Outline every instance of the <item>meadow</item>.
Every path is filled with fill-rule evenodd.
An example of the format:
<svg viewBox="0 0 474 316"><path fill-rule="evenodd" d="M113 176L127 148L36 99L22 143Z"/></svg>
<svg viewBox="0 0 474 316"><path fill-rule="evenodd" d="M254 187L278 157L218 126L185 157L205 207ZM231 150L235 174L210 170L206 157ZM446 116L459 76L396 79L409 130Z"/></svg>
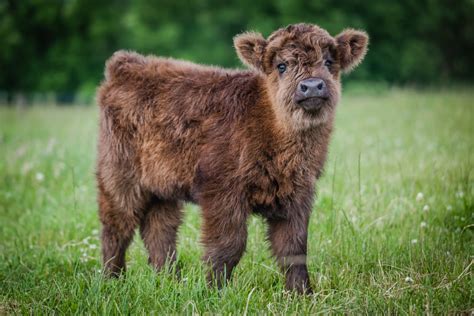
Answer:
<svg viewBox="0 0 474 316"><path fill-rule="evenodd" d="M474 92L469 87L443 91L435 90L389 89L373 93L354 90L344 93L339 108L325 174L319 182L309 233L309 270L315 293L311 296L301 296L285 291L283 277L268 250L263 220L251 217L247 250L229 285L221 291L205 286L205 267L201 262L202 248L199 241L200 211L196 205L186 205L186 217L179 234L178 261L181 268L181 279L164 272L156 274L147 264L147 256L138 234L127 255L128 269L126 277L118 280L106 280L101 275L100 248L94 172L97 126L97 108L93 106L36 106L24 108L0 108L0 314L206 314L258 314L377 313L402 314L474 312Z"/></svg>

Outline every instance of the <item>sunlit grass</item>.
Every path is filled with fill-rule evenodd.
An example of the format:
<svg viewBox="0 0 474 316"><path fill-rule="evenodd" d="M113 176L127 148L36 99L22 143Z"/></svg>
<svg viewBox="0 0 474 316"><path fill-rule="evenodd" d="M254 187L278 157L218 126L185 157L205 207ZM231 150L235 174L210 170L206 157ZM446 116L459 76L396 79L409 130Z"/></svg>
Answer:
<svg viewBox="0 0 474 316"><path fill-rule="evenodd" d="M181 227L178 252L182 275L181 281L166 273L155 274L147 264L146 253L138 235L128 254L128 269L126 279L108 281L101 278L100 250L94 174L95 143L97 128L97 109L93 107L35 107L26 109L0 108L0 313L119 313L123 314L153 312L161 314L178 313L295 314L320 312L389 313L454 312L473 310L474 304L473 260L474 256L473 152L474 148L474 93L466 89L446 92L395 90L369 95L358 93L345 94L339 108L335 131L325 174L318 184L318 196L311 221L309 240L309 268L315 294L307 298L284 291L283 278L267 249L264 224L258 217L251 218L248 248L229 286L220 292L205 287L205 269L199 259L202 253L199 241L199 207L186 205L186 220Z"/></svg>

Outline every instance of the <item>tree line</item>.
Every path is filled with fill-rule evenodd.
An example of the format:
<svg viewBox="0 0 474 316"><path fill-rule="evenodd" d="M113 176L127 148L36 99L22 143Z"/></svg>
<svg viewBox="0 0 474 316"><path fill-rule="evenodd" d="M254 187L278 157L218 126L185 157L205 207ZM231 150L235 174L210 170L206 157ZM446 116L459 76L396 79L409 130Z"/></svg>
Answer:
<svg viewBox="0 0 474 316"><path fill-rule="evenodd" d="M366 30L370 36L369 52L364 62L349 80L380 81L392 84L410 84L427 85L451 82L471 82L474 78L474 61L472 54L474 47L474 2L470 0L398 0L361 1L255 0L202 0L198 1L186 0L127 0L102 1L84 0L2 0L0 4L0 36L3 45L0 54L0 90L10 95L19 92L45 92L49 91L83 93L91 96L103 75L104 61L117 49L131 49L146 54L153 54L191 60L197 62L232 67L240 66L232 45L232 36L246 30L257 30L267 36L275 29L292 23L305 22L318 24L334 35L347 26Z"/></svg>

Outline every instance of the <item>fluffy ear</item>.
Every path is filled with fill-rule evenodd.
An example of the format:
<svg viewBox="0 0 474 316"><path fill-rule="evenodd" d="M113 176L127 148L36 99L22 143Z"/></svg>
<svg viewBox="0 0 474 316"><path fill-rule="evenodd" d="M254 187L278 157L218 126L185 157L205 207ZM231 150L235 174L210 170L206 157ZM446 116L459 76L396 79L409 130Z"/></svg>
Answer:
<svg viewBox="0 0 474 316"><path fill-rule="evenodd" d="M350 71L360 64L366 54L369 40L368 34L363 31L351 29L347 29L336 36L337 48L340 60L340 64L342 71L346 72Z"/></svg>
<svg viewBox="0 0 474 316"><path fill-rule="evenodd" d="M260 33L252 32L248 32L240 34L234 37L234 46L241 61L245 64L253 68L262 72L264 71L263 66L263 57L265 49L267 42Z"/></svg>

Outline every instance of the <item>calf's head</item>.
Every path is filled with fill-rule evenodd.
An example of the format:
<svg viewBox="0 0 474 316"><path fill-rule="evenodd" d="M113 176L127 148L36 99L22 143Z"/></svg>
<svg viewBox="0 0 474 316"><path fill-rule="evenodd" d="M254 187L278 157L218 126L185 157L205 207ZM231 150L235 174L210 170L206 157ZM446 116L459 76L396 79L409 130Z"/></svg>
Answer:
<svg viewBox="0 0 474 316"><path fill-rule="evenodd" d="M261 73L265 77L267 91L278 120L293 129L300 130L309 128L325 122L332 117L340 95L340 73L350 71L361 62L367 52L368 37L365 32L351 29L346 29L334 38L325 30L315 25L307 24L295 24L275 31L266 39L259 33L249 32L238 35L234 39L234 45L238 55L242 62Z"/></svg>

